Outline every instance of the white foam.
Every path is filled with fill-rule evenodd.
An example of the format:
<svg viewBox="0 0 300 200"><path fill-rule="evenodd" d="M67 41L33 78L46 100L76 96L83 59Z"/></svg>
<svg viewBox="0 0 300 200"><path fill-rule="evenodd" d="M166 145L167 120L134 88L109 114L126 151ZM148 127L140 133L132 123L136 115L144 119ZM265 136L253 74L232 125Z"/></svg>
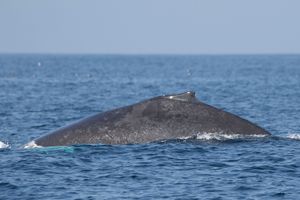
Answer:
<svg viewBox="0 0 300 200"><path fill-rule="evenodd" d="M298 133L291 133L293 134L288 134L287 137L288 138L296 140L300 140L300 134Z"/></svg>
<svg viewBox="0 0 300 200"><path fill-rule="evenodd" d="M242 137L242 135L238 134L231 134L233 135L228 134L212 133L206 133L202 134L197 134L197 137L195 137L199 140L224 140L237 139Z"/></svg>
<svg viewBox="0 0 300 200"><path fill-rule="evenodd" d="M182 137L178 139L184 139L184 140L188 139L192 139L194 138L198 140L230 140L237 139L250 138L254 138L267 137L264 135L252 135L234 134L227 134L215 132L213 133L199 133L194 136Z"/></svg>
<svg viewBox="0 0 300 200"><path fill-rule="evenodd" d="M36 141L32 141L24 145L24 148L27 148L25 149L30 148L38 148L43 147L38 145L34 142Z"/></svg>
<svg viewBox="0 0 300 200"><path fill-rule="evenodd" d="M10 145L3 143L5 142L0 141L0 149L4 148L8 148L9 146Z"/></svg>

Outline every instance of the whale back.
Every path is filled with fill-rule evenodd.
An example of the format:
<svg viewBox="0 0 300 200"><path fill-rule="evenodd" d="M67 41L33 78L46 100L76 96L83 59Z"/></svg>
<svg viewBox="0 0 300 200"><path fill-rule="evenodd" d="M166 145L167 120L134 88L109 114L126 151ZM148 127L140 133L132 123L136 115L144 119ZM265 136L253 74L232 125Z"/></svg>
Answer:
<svg viewBox="0 0 300 200"><path fill-rule="evenodd" d="M228 134L255 135L269 135L269 133L263 129L249 121L227 112L206 104L197 99L194 92L189 91L184 93L161 96L146 100L139 103L98 114L88 117L77 122L57 130L39 138L33 141L38 145L43 146L71 145L76 144L114 144L145 143L159 140L172 139L187 137L192 137L199 134L212 133Z"/></svg>

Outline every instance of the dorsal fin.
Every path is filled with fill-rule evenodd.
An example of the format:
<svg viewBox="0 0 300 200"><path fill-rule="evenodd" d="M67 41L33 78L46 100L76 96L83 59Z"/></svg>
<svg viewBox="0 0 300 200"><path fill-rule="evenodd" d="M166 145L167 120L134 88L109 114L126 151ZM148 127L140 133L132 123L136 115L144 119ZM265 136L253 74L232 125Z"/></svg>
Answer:
<svg viewBox="0 0 300 200"><path fill-rule="evenodd" d="M193 91L187 91L187 92L176 94L166 95L162 97L174 100L184 101L189 102L193 102L197 101L197 99L195 95L195 92Z"/></svg>

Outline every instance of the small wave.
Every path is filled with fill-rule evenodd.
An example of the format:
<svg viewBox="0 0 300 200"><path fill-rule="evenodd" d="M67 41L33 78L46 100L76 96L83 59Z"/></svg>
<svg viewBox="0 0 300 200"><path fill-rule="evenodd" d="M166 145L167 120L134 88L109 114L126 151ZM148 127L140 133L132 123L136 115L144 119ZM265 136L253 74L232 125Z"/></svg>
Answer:
<svg viewBox="0 0 300 200"><path fill-rule="evenodd" d="M73 153L74 151L74 147L72 146L50 146L46 147L37 145L35 142L36 141L32 141L28 143L23 146L23 148L32 150L37 151L43 152L56 151L61 151L61 150L66 152L69 153Z"/></svg>
<svg viewBox="0 0 300 200"><path fill-rule="evenodd" d="M294 133L292 134L288 134L286 137L290 139L299 140L300 140L300 134L298 133Z"/></svg>
<svg viewBox="0 0 300 200"><path fill-rule="evenodd" d="M17 189L18 187L18 186L8 182L0 182L0 187L2 188Z"/></svg>
<svg viewBox="0 0 300 200"><path fill-rule="evenodd" d="M3 143L5 142L0 141L0 149L4 148L8 148L9 146L10 145Z"/></svg>
<svg viewBox="0 0 300 200"><path fill-rule="evenodd" d="M228 140L242 139L249 138L256 138L267 137L264 135L249 135L237 134L233 134L215 133L200 133L194 136L191 136L179 138L180 139L185 139L183 140L189 139L206 140L221 140L219 141Z"/></svg>

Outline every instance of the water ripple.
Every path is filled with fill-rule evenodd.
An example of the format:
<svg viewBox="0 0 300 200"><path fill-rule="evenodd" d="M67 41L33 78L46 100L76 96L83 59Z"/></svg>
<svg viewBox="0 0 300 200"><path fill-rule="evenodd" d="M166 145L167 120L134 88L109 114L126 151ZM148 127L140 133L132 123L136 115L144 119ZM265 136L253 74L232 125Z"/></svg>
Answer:
<svg viewBox="0 0 300 200"><path fill-rule="evenodd" d="M0 199L216 199L299 199L300 175L299 115L300 79L300 56L280 56L276 55L264 56L114 56L89 55L0 55L0 147ZM137 102L158 95L185 91L195 90L199 99L250 120L267 129L274 136L262 138L258 137L249 138L208 133L194 138L187 138L134 145L77 145L69 147L58 147L27 149L19 148L33 138L88 115Z"/></svg>

